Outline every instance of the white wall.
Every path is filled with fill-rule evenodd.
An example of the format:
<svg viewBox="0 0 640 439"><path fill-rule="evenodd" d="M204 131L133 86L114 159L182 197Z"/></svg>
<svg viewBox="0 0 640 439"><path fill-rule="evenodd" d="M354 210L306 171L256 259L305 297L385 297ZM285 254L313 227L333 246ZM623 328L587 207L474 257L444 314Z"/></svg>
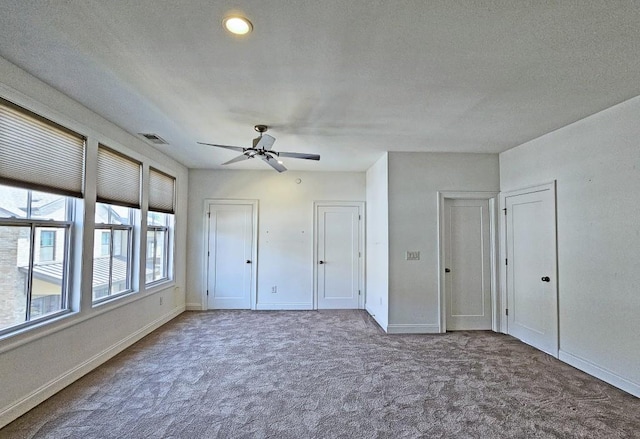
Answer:
<svg viewBox="0 0 640 439"><path fill-rule="evenodd" d="M560 359L640 396L640 272L638 266L640 252L640 96L630 100L506 152L500 155L501 189L505 191L557 180L557 209Z"/></svg>
<svg viewBox="0 0 640 439"><path fill-rule="evenodd" d="M0 95L87 136L94 152L100 141L177 177L177 207L175 241L175 281L163 287L146 290L143 285L140 292L94 308L90 307L91 297L91 279L88 272L75 283L85 287L81 300L74 298L74 305L84 304L79 310L56 321L0 339L0 427L22 414L184 310L186 235L186 206L188 170L181 165L135 137L129 134L0 57ZM92 262L92 248L85 243L85 248L76 248L85 255L83 264L90 266ZM95 188L88 187L85 204L86 209L92 208L95 197ZM87 173L88 181L96 177Z"/></svg>
<svg viewBox="0 0 640 439"><path fill-rule="evenodd" d="M282 174L269 169L261 171L219 170L191 170L189 177L189 213L188 234L189 246L187 260L188 265L187 302L188 309L202 309L202 292L206 290L204 283L204 247L206 239L204 199L255 199L259 201L258 214L258 234L257 301L258 309L311 309L313 302L313 201L365 201L365 173L325 172L300 172L288 171ZM273 285L277 286L277 294L270 293ZM299 184L295 183L297 178L303 181Z"/></svg>
<svg viewBox="0 0 640 439"><path fill-rule="evenodd" d="M499 191L499 163L497 154L410 153L389 152L389 316L388 333L408 332L419 333L439 332L438 319L439 311L438 298L438 238L437 217L438 191ZM420 261L405 261L405 251L421 251Z"/></svg>
<svg viewBox="0 0 640 439"><path fill-rule="evenodd" d="M366 173L366 210L367 214L366 241L366 308L382 328L387 332L389 299L389 209L388 186L388 156L386 152Z"/></svg>

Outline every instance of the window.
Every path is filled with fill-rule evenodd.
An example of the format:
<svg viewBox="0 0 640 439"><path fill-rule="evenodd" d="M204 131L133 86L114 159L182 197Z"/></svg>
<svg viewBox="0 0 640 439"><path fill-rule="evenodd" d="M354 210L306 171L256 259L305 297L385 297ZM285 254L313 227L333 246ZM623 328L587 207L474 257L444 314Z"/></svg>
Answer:
<svg viewBox="0 0 640 439"><path fill-rule="evenodd" d="M55 250L56 232L53 230L47 230L40 233L40 247L39 258L38 258L40 262L47 262L54 261L55 254Z"/></svg>
<svg viewBox="0 0 640 439"><path fill-rule="evenodd" d="M141 163L103 145L99 145L96 180L97 199L95 217L92 293L94 303L110 299L133 291L133 246L135 229L134 224L140 198Z"/></svg>
<svg viewBox="0 0 640 439"><path fill-rule="evenodd" d="M101 235L100 242L101 248L99 256L108 256L110 253L111 233L109 232L101 232L100 237Z"/></svg>
<svg viewBox="0 0 640 439"><path fill-rule="evenodd" d="M145 278L147 284L170 279L170 250L172 246L172 237L175 190L175 178L153 168L150 168L149 189L149 209L147 217L146 256L146 269Z"/></svg>
<svg viewBox="0 0 640 439"><path fill-rule="evenodd" d="M96 301L132 291L132 247L134 210L127 207L96 203L96 220L94 246L93 275L93 300Z"/></svg>
<svg viewBox="0 0 640 439"><path fill-rule="evenodd" d="M173 221L173 216L165 213L155 212L148 212L147 223L146 269L146 284L169 279L168 260L168 252L171 226Z"/></svg>
<svg viewBox="0 0 640 439"><path fill-rule="evenodd" d="M0 98L0 214L0 333L5 333L30 324L69 311L69 290L70 240L73 229L72 214L76 198L82 198L85 146L85 138L10 102Z"/></svg>
<svg viewBox="0 0 640 439"><path fill-rule="evenodd" d="M0 278L0 332L50 316L69 309L68 290L68 277L69 243L72 224L70 211L74 199L59 195L0 185Z"/></svg>

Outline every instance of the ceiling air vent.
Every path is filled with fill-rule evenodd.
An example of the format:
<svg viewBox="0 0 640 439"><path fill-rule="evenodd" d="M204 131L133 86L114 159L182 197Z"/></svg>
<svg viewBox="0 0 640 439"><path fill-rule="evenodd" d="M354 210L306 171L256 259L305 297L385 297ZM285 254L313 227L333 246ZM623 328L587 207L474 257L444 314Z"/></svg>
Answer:
<svg viewBox="0 0 640 439"><path fill-rule="evenodd" d="M152 143L155 144L161 145L162 144L168 144L168 142L167 142L159 136L155 134L151 133L138 133Z"/></svg>

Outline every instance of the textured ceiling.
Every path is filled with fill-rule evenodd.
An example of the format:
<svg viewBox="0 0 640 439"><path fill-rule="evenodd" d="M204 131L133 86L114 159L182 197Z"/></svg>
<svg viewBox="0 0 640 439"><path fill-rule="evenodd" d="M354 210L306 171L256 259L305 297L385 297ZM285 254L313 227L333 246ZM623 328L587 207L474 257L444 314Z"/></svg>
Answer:
<svg viewBox="0 0 640 439"><path fill-rule="evenodd" d="M171 144L157 148L192 168L217 168L236 153L198 145L197 141L249 146L257 123L270 124L276 150L320 153L321 162L286 159L288 169L363 171L386 151L500 152L640 94L640 3L632 1L476 1L270 0L213 1L209 0L70 0L66 1L4 0L0 2L0 55L132 133L155 132ZM239 7L252 20L255 32L244 38L233 37L222 31L222 17ZM266 164L253 160L230 166L239 169L266 169Z"/></svg>

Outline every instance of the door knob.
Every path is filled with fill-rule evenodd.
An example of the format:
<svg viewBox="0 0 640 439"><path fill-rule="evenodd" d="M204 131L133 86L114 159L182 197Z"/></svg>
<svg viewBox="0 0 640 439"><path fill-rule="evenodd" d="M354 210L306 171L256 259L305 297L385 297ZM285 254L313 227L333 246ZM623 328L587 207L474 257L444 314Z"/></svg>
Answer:
<svg viewBox="0 0 640 439"><path fill-rule="evenodd" d="M545 276L540 279L544 282L550 282L550 277L546 276Z"/></svg>
<svg viewBox="0 0 640 439"><path fill-rule="evenodd" d="M248 264L251 264L251 260L246 260L247 265Z"/></svg>
<svg viewBox="0 0 640 439"><path fill-rule="evenodd" d="M321 265L325 263L325 262L321 260L320 259L319 264L321 264Z"/></svg>
<svg viewBox="0 0 640 439"><path fill-rule="evenodd" d="M445 268L445 273L450 273L451 271L449 268Z"/></svg>

